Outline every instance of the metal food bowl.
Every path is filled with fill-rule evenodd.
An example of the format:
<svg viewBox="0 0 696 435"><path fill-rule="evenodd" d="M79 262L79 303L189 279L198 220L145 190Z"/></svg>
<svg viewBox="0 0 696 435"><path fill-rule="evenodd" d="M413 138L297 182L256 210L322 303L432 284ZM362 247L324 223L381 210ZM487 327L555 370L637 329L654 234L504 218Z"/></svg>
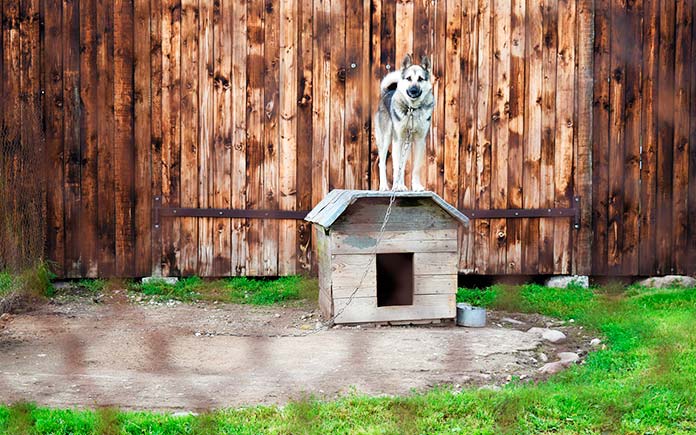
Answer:
<svg viewBox="0 0 696 435"><path fill-rule="evenodd" d="M468 327L484 327L486 323L486 309L481 307L475 307L465 303L458 303L456 306L457 313L456 320L457 325Z"/></svg>

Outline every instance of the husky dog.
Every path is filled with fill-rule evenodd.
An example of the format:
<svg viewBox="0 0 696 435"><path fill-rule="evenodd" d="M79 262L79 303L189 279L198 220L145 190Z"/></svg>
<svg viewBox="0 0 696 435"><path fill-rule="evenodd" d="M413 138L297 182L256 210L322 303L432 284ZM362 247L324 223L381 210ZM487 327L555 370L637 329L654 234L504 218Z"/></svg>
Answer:
<svg viewBox="0 0 696 435"><path fill-rule="evenodd" d="M403 60L401 69L387 74L381 82L381 96L378 109L374 117L375 135L379 157L380 191L389 190L386 171L386 159L390 144L392 144L393 176L393 191L408 191L403 178L411 146L414 150L414 161L411 186L413 191L423 191L424 187L420 180L420 173L425 154L425 138L431 123L433 108L435 103L431 83L431 63L427 55L423 57L420 65L414 65L409 54Z"/></svg>

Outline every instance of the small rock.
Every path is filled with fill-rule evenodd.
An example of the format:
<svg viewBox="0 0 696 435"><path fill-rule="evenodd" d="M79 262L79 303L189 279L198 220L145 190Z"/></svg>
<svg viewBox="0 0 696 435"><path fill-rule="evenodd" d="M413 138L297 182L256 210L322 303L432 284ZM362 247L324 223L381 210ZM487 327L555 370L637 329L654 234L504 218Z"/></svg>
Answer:
<svg viewBox="0 0 696 435"><path fill-rule="evenodd" d="M505 317L501 319L501 322L512 323L510 324L520 325L524 325L525 323L519 320L507 317Z"/></svg>
<svg viewBox="0 0 696 435"><path fill-rule="evenodd" d="M308 324L304 324L300 326L300 329L303 330L312 330L312 326Z"/></svg>
<svg viewBox="0 0 696 435"><path fill-rule="evenodd" d="M590 343L591 346L595 347L602 343L600 339L596 338L595 338L591 340Z"/></svg>
<svg viewBox="0 0 696 435"><path fill-rule="evenodd" d="M682 287L696 287L696 278L682 275L667 275L660 277L652 277L635 283L641 286L653 288Z"/></svg>
<svg viewBox="0 0 696 435"><path fill-rule="evenodd" d="M178 282L178 278L176 277L163 277L152 276L148 277L143 277L141 281L144 284L155 282L163 282L169 285L174 285Z"/></svg>
<svg viewBox="0 0 696 435"><path fill-rule="evenodd" d="M557 354L560 359L560 362L569 365L578 361L580 358L578 354L571 352L561 352Z"/></svg>
<svg viewBox="0 0 696 435"><path fill-rule="evenodd" d="M563 370L565 366L562 362L558 361L554 362L551 362L546 364L539 369L537 370L541 373L546 374L554 374L558 373Z"/></svg>
<svg viewBox="0 0 696 435"><path fill-rule="evenodd" d="M195 332L195 334L193 335L198 336L196 337L203 335L199 332Z"/></svg>
<svg viewBox="0 0 696 435"><path fill-rule="evenodd" d="M12 319L12 315L9 313L2 313L4 314L0 315L0 321L7 322L11 320Z"/></svg>
<svg viewBox="0 0 696 435"><path fill-rule="evenodd" d="M547 328L532 327L526 332L528 333L537 335L541 336L547 329Z"/></svg>
<svg viewBox="0 0 696 435"><path fill-rule="evenodd" d="M548 279L545 284L546 287L555 288L567 288L570 284L584 288L589 288L589 277L584 275L569 275L567 276L555 276Z"/></svg>
<svg viewBox="0 0 696 435"><path fill-rule="evenodd" d="M543 362L547 362L548 360L548 356L544 353L543 352L539 354L539 359Z"/></svg>
<svg viewBox="0 0 696 435"><path fill-rule="evenodd" d="M275 318L280 318L281 316L281 315L277 313L275 314L274 315Z"/></svg>
<svg viewBox="0 0 696 435"><path fill-rule="evenodd" d="M565 334L560 331L554 330L549 329L542 333L542 338L550 342L555 344L565 342L566 338Z"/></svg>
<svg viewBox="0 0 696 435"><path fill-rule="evenodd" d="M322 324L321 322L316 322L315 326L315 330L317 330L321 329L323 325Z"/></svg>

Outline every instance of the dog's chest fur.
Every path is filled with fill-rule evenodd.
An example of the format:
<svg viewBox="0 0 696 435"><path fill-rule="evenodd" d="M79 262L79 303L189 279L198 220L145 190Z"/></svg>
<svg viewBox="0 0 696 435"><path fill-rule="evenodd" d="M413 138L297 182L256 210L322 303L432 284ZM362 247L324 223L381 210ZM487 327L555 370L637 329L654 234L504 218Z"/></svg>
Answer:
<svg viewBox="0 0 696 435"><path fill-rule="evenodd" d="M434 103L434 98L431 92L423 96L416 106L410 106L408 98L403 96L400 92L395 92L391 99L391 105L390 109L393 125L393 129L398 137L406 139L410 129L412 139L419 139L425 137L429 128L431 121Z"/></svg>

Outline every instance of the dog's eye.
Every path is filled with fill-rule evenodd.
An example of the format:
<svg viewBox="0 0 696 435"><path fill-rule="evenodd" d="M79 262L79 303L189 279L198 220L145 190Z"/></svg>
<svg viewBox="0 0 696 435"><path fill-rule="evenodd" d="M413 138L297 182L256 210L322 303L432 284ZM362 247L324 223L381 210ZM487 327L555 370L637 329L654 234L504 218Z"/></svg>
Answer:
<svg viewBox="0 0 696 435"><path fill-rule="evenodd" d="M424 78L422 77L418 77L418 82L420 82L424 81Z"/></svg>

